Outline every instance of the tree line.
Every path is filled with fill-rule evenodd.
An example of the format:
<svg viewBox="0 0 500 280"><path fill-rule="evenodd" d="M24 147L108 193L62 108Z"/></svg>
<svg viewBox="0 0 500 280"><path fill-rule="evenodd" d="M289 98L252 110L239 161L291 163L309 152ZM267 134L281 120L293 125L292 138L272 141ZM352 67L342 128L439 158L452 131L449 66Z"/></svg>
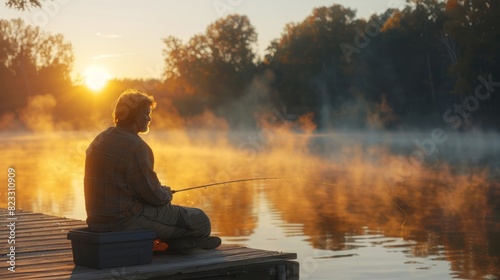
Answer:
<svg viewBox="0 0 500 280"><path fill-rule="evenodd" d="M231 127L254 126L273 111L285 111L294 116L310 114L318 129L361 128L396 129L417 128L440 125L460 130L497 128L500 82L500 2L491 0L412 0L402 9L388 9L367 19L361 19L356 16L356 11L339 5L315 8L303 21L286 24L280 37L272 41L263 55L258 54L256 30L246 16L234 14L218 20L208 26L204 33L197 34L185 42L171 36L163 38L165 69L162 81L115 80L108 87L105 97L97 98L85 93L84 87L75 85L69 78L74 57L71 46L60 34L54 35L48 34L35 27L27 26L20 20L0 20L0 88L3 101L0 105L0 113L23 117L19 113L35 95L50 94L55 99L53 119L76 120L74 112L83 112L82 103L92 104L92 110L104 110L106 116L110 102L120 93L122 87L130 85L145 89L169 105L164 110L173 110L182 118L189 118L211 112L217 117L225 119Z"/></svg>

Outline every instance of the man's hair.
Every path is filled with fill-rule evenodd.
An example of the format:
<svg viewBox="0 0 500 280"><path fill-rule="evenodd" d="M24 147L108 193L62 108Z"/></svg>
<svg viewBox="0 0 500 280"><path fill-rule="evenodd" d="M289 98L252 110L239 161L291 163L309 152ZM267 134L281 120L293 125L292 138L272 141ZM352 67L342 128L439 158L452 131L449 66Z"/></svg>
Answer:
<svg viewBox="0 0 500 280"><path fill-rule="evenodd" d="M152 96L138 90L134 89L128 89L121 94L118 99L113 112L113 119L115 124L122 124L126 125L131 124L134 120L137 114L142 110L149 107L153 110L156 106L156 102Z"/></svg>

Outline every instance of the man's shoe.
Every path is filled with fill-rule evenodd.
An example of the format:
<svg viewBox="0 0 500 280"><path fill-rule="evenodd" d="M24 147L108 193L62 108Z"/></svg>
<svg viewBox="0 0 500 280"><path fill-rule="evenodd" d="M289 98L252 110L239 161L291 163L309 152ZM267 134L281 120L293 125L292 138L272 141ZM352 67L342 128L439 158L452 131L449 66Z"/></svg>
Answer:
<svg viewBox="0 0 500 280"><path fill-rule="evenodd" d="M220 246L221 244L221 240L219 237L215 236L208 236L210 237L201 238L197 238L198 246L199 247L205 249L214 249Z"/></svg>

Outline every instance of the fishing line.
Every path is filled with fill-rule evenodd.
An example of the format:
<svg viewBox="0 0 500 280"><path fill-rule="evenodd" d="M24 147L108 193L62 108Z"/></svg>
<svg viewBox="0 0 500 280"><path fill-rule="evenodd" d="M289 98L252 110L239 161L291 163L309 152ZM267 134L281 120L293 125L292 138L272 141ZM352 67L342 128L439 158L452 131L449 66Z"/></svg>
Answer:
<svg viewBox="0 0 500 280"><path fill-rule="evenodd" d="M403 212L405 216L405 220L403 222L401 226L400 236L404 239L403 232L403 228L404 226L407 221L408 217L406 212L393 200L391 201Z"/></svg>

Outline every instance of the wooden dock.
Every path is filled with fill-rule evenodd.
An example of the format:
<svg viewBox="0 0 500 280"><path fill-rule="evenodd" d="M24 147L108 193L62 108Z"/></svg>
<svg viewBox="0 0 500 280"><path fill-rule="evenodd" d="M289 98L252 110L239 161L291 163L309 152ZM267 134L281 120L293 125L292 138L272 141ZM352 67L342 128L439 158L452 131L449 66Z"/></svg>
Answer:
<svg viewBox="0 0 500 280"><path fill-rule="evenodd" d="M248 248L234 245L223 245L213 250L197 250L187 255L154 255L152 264L98 270L74 265L71 247L71 241L66 239L69 230L86 226L84 221L69 219L42 214L16 210L15 216L16 220L10 220L6 209L0 209L1 233L0 244L1 253L0 272L0 279L126 279L130 280L157 279L299 279L299 263L293 260L297 258L296 253L287 253ZM10 246L15 246L15 273L8 269L12 266L9 262ZM15 222L15 244L9 244L9 238L12 234L9 228L10 222Z"/></svg>

